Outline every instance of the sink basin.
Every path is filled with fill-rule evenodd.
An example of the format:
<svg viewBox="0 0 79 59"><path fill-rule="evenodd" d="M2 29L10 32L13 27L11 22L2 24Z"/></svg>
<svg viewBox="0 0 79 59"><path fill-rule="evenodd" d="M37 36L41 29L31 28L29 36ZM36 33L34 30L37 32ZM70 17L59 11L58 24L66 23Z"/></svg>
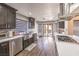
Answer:
<svg viewBox="0 0 79 59"><path fill-rule="evenodd" d="M59 41L70 42L77 42L75 40L68 36L63 36L59 35L57 36Z"/></svg>

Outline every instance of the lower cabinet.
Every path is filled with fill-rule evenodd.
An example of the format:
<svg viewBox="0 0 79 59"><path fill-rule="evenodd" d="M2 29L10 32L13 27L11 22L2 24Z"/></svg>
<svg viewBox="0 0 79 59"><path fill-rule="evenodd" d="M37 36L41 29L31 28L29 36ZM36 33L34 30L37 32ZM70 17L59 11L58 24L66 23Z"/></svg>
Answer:
<svg viewBox="0 0 79 59"><path fill-rule="evenodd" d="M11 56L15 55L20 52L20 51L24 49L34 42L34 37L32 37L28 39L26 38L25 40L22 36L21 38L17 38L11 41L0 43L0 56L9 56L9 55Z"/></svg>
<svg viewBox="0 0 79 59"><path fill-rule="evenodd" d="M18 38L17 38L11 41L7 41L7 42L0 43L0 56L13 56L17 54L18 53L23 50L22 43L22 39L23 41L22 37Z"/></svg>
<svg viewBox="0 0 79 59"><path fill-rule="evenodd" d="M32 44L34 42L33 37L29 39L29 44Z"/></svg>
<svg viewBox="0 0 79 59"><path fill-rule="evenodd" d="M33 37L29 38L30 39L24 38L23 41L23 49L24 49L34 42L34 41Z"/></svg>
<svg viewBox="0 0 79 59"><path fill-rule="evenodd" d="M28 45L29 47L29 39L25 39L27 40L23 40L23 49L25 49Z"/></svg>
<svg viewBox="0 0 79 59"><path fill-rule="evenodd" d="M9 42L2 42L4 43L0 43L0 56L9 56Z"/></svg>

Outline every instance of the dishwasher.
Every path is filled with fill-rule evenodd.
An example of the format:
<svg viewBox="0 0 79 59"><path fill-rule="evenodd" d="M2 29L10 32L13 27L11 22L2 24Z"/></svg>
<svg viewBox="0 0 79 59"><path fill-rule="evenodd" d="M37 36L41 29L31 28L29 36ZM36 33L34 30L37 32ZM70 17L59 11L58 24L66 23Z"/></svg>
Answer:
<svg viewBox="0 0 79 59"><path fill-rule="evenodd" d="M10 42L10 46L11 50L9 51L11 51L10 55L13 56L14 56L19 53L19 52L23 50L22 43L22 36L21 38L17 38L13 40Z"/></svg>

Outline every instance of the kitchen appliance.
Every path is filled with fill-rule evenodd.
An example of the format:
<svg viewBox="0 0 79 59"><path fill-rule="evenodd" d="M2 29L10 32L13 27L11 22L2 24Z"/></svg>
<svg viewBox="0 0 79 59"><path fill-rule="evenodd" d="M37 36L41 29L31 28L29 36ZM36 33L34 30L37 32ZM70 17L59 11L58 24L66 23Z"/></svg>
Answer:
<svg viewBox="0 0 79 59"><path fill-rule="evenodd" d="M18 38L17 38L12 41L10 41L10 47L11 49L10 52L11 50L10 55L13 56L17 54L21 51L23 50L22 43L22 37Z"/></svg>
<svg viewBox="0 0 79 59"><path fill-rule="evenodd" d="M4 43L0 43L0 56L9 56L9 42L2 42Z"/></svg>

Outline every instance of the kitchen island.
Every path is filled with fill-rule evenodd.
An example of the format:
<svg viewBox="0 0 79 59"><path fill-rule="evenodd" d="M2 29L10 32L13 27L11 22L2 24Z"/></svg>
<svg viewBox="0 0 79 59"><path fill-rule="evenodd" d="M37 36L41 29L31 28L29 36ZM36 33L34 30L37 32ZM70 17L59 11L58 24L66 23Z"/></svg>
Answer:
<svg viewBox="0 0 79 59"><path fill-rule="evenodd" d="M56 44L59 56L79 56L79 37L74 35L70 35L60 34L56 34L55 36Z"/></svg>

